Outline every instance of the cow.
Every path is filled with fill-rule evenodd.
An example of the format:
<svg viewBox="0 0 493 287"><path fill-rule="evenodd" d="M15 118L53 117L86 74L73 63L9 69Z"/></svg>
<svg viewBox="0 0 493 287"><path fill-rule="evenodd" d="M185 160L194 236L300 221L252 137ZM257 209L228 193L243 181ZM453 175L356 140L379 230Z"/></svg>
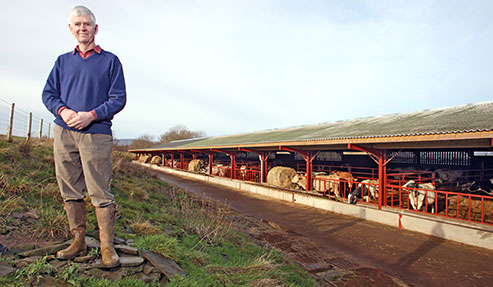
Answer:
<svg viewBox="0 0 493 287"><path fill-rule="evenodd" d="M433 172L435 172L437 179L436 179L438 183L442 184L447 183L451 184L449 183L455 184L460 178L464 176L464 171L458 170L447 170L437 169Z"/></svg>
<svg viewBox="0 0 493 287"><path fill-rule="evenodd" d="M402 186L404 189L409 191L409 199L410 203L414 210L421 210L424 204L426 198L426 205L432 208L431 212L434 213L434 205L436 198L436 193L431 190L435 190L435 186L431 183L425 183L417 184L414 180L410 180Z"/></svg>
<svg viewBox="0 0 493 287"><path fill-rule="evenodd" d="M238 173L239 179L241 179L245 180L247 176L247 166L245 165L241 165L239 169L238 168Z"/></svg>
<svg viewBox="0 0 493 287"><path fill-rule="evenodd" d="M348 195L348 203L353 204L357 202L358 198L361 198L367 202L369 202L370 197L371 198L378 198L378 190L379 192L378 186L379 182L378 180L374 180L366 179L368 180L364 180L359 183L357 188Z"/></svg>
<svg viewBox="0 0 493 287"><path fill-rule="evenodd" d="M465 183L461 185L460 186L460 191L463 193L467 193L475 195L488 196L493 196L493 182L492 184L493 179L489 179L491 180L480 182L476 181Z"/></svg>
<svg viewBox="0 0 493 287"><path fill-rule="evenodd" d="M222 164L216 164L212 166L212 170L211 175L216 176L225 177L226 173L227 166L226 166ZM207 174L209 171L209 167L207 167L206 170Z"/></svg>
<svg viewBox="0 0 493 287"><path fill-rule="evenodd" d="M336 197L340 197L340 181L342 180L347 181L350 185L355 179L350 172L346 172L337 171L327 175L320 175L314 178L313 179L312 184L313 190L324 193L326 192L335 194ZM302 189L306 190L306 176L302 174L298 174L292 179L292 183L299 185Z"/></svg>

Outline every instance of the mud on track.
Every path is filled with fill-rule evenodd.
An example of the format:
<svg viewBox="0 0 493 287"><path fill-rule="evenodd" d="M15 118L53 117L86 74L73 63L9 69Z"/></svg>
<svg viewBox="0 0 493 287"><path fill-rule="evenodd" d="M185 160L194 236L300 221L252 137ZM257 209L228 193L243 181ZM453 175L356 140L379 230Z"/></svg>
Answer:
<svg viewBox="0 0 493 287"><path fill-rule="evenodd" d="M299 264L317 278L323 286L492 286L493 278L493 251L479 248L371 222L287 202L283 202L237 190L204 182L148 170L148 172L157 176L164 181L188 191L212 200L218 204L228 206L231 210L231 218L237 223L239 229L261 244L274 246L285 253L290 260Z"/></svg>

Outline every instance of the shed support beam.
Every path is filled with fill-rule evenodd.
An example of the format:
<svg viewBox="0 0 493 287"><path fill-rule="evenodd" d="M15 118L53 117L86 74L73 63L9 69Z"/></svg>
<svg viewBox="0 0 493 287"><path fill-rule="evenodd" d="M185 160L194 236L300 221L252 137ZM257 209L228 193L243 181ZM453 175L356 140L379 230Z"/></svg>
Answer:
<svg viewBox="0 0 493 287"><path fill-rule="evenodd" d="M261 164L260 166L261 170L260 171L261 183L262 183L266 182L267 168L267 159L270 155L272 153L268 152L261 152L244 148L239 147L238 150L241 151L253 153L258 155Z"/></svg>
<svg viewBox="0 0 493 287"><path fill-rule="evenodd" d="M209 163L209 175L212 175L213 161L213 154L211 151L208 155Z"/></svg>
<svg viewBox="0 0 493 287"><path fill-rule="evenodd" d="M231 179L235 179L236 177L236 166L235 168L236 162L236 152L233 151L233 152L224 151L215 149L211 149L211 151L213 151L223 153L229 156L230 157L231 173L230 177Z"/></svg>
<svg viewBox="0 0 493 287"><path fill-rule="evenodd" d="M319 152L314 153L313 151L307 151L289 147L279 146L279 150L283 150L297 153L299 154L305 159L306 163L306 188L307 192L312 190L312 186L313 180L312 181L313 167L313 161L319 153Z"/></svg>
<svg viewBox="0 0 493 287"><path fill-rule="evenodd" d="M357 145L352 144L348 143L348 149L352 149L367 152L372 159L378 164L378 171L379 189L378 193L379 195L378 204L378 208L382 210L382 205L386 205L387 202L386 197L386 166L389 161L394 157L386 161L387 154L386 150L379 150Z"/></svg>
<svg viewBox="0 0 493 287"><path fill-rule="evenodd" d="M182 152L180 152L180 169L182 169L183 171L184 167L184 153Z"/></svg>

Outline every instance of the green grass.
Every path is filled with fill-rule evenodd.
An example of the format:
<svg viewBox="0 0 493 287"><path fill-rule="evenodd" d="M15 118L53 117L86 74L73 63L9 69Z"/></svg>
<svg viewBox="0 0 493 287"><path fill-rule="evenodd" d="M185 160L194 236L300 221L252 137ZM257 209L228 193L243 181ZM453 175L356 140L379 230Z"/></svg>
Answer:
<svg viewBox="0 0 493 287"><path fill-rule="evenodd" d="M113 177L111 185L118 207L118 217L115 227L116 236L126 239L134 239L136 247L153 251L173 259L186 271L187 277L177 276L171 279L167 286L317 286L316 282L304 271L297 266L288 264L281 253L274 250L266 250L255 244L237 230L228 222L226 214L212 205L203 202L182 190L171 186L131 164L132 155L115 151L113 155ZM13 143L0 142L0 229L8 224L13 212L34 210L39 217L36 225L25 233L54 239L67 238L68 228L56 182L51 146L48 141L25 144L23 140L16 138ZM159 286L158 282L149 285L138 279L130 278L116 282L112 282L105 279L85 278L75 264L69 264L62 271L50 269L45 259L20 269L15 275L0 278L0 286L22 286L14 282L31 283L49 274L74 286ZM88 202L88 233L93 232L97 225L94 210Z"/></svg>
<svg viewBox="0 0 493 287"><path fill-rule="evenodd" d="M15 274L13 275L16 283L24 284L22 286L31 285L40 282L44 276L53 274L53 268L47 261L48 255L43 258L38 260L34 263L29 264L23 268L17 270Z"/></svg>

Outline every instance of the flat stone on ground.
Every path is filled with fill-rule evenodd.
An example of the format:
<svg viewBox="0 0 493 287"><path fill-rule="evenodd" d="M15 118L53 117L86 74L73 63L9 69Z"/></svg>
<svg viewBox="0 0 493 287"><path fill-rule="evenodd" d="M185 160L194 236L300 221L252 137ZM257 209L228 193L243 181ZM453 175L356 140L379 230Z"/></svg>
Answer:
<svg viewBox="0 0 493 287"><path fill-rule="evenodd" d="M116 269L120 267L120 265L119 265L115 267L107 267L102 264L101 258L99 258L95 260L94 264L91 265L87 268L89 269L93 268L97 268L101 269L108 270Z"/></svg>
<svg viewBox="0 0 493 287"><path fill-rule="evenodd" d="M92 237L86 236L85 238L87 247L92 248L98 248L100 247L100 243L99 240L96 239Z"/></svg>
<svg viewBox="0 0 493 287"><path fill-rule="evenodd" d="M82 256L74 258L73 261L78 263L85 262L86 262L94 258L94 255L85 255L87 256Z"/></svg>
<svg viewBox="0 0 493 287"><path fill-rule="evenodd" d="M22 268L26 266L27 265L34 263L38 260L44 257L40 256L32 256L30 257L25 258L18 260L15 264L16 268Z"/></svg>
<svg viewBox="0 0 493 287"><path fill-rule="evenodd" d="M85 236L86 247L87 246L89 248L100 248L100 244L99 240L98 240L94 238L89 236ZM67 241L66 240L65 244L70 245L73 241L73 239L71 239Z"/></svg>
<svg viewBox="0 0 493 287"><path fill-rule="evenodd" d="M127 242L123 239L115 236L114 239L114 244L121 245L119 244L124 244Z"/></svg>
<svg viewBox="0 0 493 287"><path fill-rule="evenodd" d="M17 270L9 266L0 265L0 277L2 276L11 274L15 272Z"/></svg>
<svg viewBox="0 0 493 287"><path fill-rule="evenodd" d="M146 264L143 269L144 274L148 275L152 273L153 271L157 271L153 265L151 264Z"/></svg>
<svg viewBox="0 0 493 287"><path fill-rule="evenodd" d="M65 243L61 243L63 244L48 245L37 249L25 251L17 254L22 257L40 256L44 256L54 254L59 251L69 246Z"/></svg>
<svg viewBox="0 0 493 287"><path fill-rule="evenodd" d="M138 255L138 249L130 246L122 245L114 245L114 247L115 249L124 253L130 254L133 255Z"/></svg>
<svg viewBox="0 0 493 287"><path fill-rule="evenodd" d="M174 276L179 274L185 276L187 275L182 268L172 260L164 257L154 252L146 250L141 250L141 254L155 267L165 275L168 279Z"/></svg>
<svg viewBox="0 0 493 287"><path fill-rule="evenodd" d="M130 256L128 257L120 257L120 263L122 267L131 267L140 265L144 262L144 258L135 256Z"/></svg>

